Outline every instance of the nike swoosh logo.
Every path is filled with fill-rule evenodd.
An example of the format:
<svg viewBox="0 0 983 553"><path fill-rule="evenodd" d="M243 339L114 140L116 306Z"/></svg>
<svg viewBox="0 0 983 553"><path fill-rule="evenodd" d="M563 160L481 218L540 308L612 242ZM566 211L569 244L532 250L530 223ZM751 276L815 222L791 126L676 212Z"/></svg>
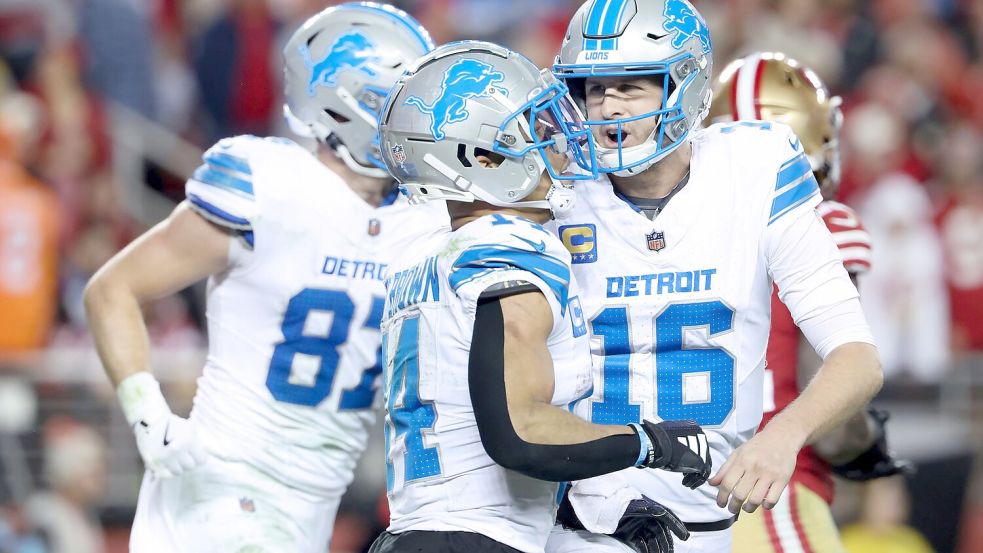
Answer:
<svg viewBox="0 0 983 553"><path fill-rule="evenodd" d="M519 236L515 234L511 234L516 238L528 244L532 247L539 253L544 253L546 249L545 241L540 240L539 243L534 242L526 238Z"/></svg>
<svg viewBox="0 0 983 553"><path fill-rule="evenodd" d="M169 422L168 421L163 437L163 446L167 447L172 440L169 440L168 437L169 426Z"/></svg>

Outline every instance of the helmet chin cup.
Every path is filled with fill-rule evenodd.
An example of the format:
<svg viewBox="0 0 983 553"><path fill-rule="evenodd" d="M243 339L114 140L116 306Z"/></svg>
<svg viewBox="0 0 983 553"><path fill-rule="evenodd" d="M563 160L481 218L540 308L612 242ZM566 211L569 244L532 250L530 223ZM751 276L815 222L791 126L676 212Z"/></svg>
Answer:
<svg viewBox="0 0 983 553"><path fill-rule="evenodd" d="M335 152L348 168L359 175L367 177L384 179L391 178L389 174L386 170L376 167L372 167L361 165L351 154L347 147L339 143L334 148Z"/></svg>

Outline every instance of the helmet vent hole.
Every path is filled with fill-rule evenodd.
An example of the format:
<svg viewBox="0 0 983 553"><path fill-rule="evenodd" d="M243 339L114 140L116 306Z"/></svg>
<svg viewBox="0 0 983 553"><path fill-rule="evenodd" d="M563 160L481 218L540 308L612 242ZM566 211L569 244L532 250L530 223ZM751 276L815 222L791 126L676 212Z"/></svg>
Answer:
<svg viewBox="0 0 983 553"><path fill-rule="evenodd" d="M311 35L306 42L306 45L309 47L315 39L319 36L320 32L321 31L318 31Z"/></svg>
<svg viewBox="0 0 983 553"><path fill-rule="evenodd" d="M342 124L350 122L349 118L335 111L328 109L324 109L324 112L336 122Z"/></svg>
<svg viewBox="0 0 983 553"><path fill-rule="evenodd" d="M652 33L647 33L646 37L652 40L656 41L660 40L666 36L668 36L666 34L660 35L659 35Z"/></svg>
<svg viewBox="0 0 983 553"><path fill-rule="evenodd" d="M459 143L457 149L457 158L461 163L465 167L470 168L474 167L470 161L467 157L466 145L462 143Z"/></svg>

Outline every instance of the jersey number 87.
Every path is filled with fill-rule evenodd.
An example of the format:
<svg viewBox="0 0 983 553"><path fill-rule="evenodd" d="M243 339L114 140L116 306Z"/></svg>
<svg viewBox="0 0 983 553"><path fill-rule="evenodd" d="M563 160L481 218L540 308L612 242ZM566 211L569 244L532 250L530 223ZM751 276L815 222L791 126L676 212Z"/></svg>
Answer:
<svg viewBox="0 0 983 553"><path fill-rule="evenodd" d="M339 348L348 341L355 305L350 296L344 291L308 288L295 295L288 303L281 328L284 339L276 345L271 360L266 384L274 398L281 402L314 407L321 403L331 392L335 375L340 359ZM374 365L363 371L360 381L354 388L343 391L339 402L339 410L371 409L375 394L374 382L381 373L381 347ZM298 354L317 358L319 366L312 386L291 382L291 375L295 358ZM312 311L332 313L331 324L326 336L312 336L304 333L305 324ZM368 317L360 327L379 331L384 307L384 298L374 296Z"/></svg>

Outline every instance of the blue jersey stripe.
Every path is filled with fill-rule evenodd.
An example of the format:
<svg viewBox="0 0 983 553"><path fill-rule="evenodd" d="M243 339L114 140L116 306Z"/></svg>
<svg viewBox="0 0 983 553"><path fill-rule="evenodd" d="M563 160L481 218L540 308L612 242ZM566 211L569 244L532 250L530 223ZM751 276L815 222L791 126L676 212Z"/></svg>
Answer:
<svg viewBox="0 0 983 553"><path fill-rule="evenodd" d="M819 186L814 176L810 174L808 177L800 183L789 189L785 192L779 195L774 199L771 210L769 225L777 220L786 213L805 202L819 193Z"/></svg>
<svg viewBox="0 0 983 553"><path fill-rule="evenodd" d="M239 172L251 176L252 172L249 164L246 159L220 152L209 152L204 155L204 160L208 165L212 165L219 168Z"/></svg>
<svg viewBox="0 0 983 553"><path fill-rule="evenodd" d="M568 301L568 293L571 276L569 267L560 260L548 255L501 245L482 245L472 247L464 251L453 264L449 278L450 284L455 291L465 284L494 270L516 269L530 272L545 282L554 294L561 307L561 312L565 312Z"/></svg>
<svg viewBox="0 0 983 553"><path fill-rule="evenodd" d="M199 167L193 175L194 179L205 184L221 188L231 189L252 196L254 192L251 180L239 177L211 165L206 164Z"/></svg>
<svg viewBox="0 0 983 553"><path fill-rule="evenodd" d="M251 222L249 220L235 216L208 202L195 194L188 194L188 200L196 207L205 212L212 218L218 219L232 224L238 227L243 227L247 228L251 226Z"/></svg>
<svg viewBox="0 0 983 553"><path fill-rule="evenodd" d="M804 154L800 154L784 164L779 171L775 189L778 190L798 180L804 175L808 173L812 173L812 168L810 163Z"/></svg>

